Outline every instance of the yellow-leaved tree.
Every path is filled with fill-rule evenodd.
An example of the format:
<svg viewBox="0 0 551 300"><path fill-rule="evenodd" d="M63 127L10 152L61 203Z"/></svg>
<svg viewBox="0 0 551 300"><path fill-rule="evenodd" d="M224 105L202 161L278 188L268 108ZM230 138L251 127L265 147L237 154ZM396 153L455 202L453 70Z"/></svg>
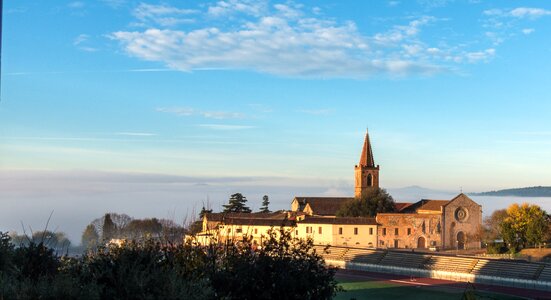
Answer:
<svg viewBox="0 0 551 300"><path fill-rule="evenodd" d="M520 205L515 203L511 205L507 208L507 216L500 225L504 241L510 246L509 248L513 251L530 246L540 246L548 238L549 232L548 228L549 220L549 215L537 205L525 203Z"/></svg>

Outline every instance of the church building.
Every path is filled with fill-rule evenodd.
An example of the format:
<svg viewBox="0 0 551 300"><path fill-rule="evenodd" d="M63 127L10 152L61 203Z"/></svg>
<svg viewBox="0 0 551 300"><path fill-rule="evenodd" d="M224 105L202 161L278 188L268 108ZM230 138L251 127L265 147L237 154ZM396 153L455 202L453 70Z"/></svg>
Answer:
<svg viewBox="0 0 551 300"><path fill-rule="evenodd" d="M366 133L359 161L354 167L354 197L307 197L297 196L292 201L290 211L284 211L268 214L257 213L249 214L206 214L203 220L203 232L216 230L219 237L224 239L248 235L260 241L270 227L288 227L297 238L312 238L316 244L330 244L336 246L348 246L374 248L462 249L480 249L480 230L482 222L482 207L467 196L462 193L450 200L423 199L416 202L397 202L393 212L377 214L375 218L366 218L336 217L337 212L345 202L354 201L378 189L380 181L380 166L375 164L369 133Z"/></svg>

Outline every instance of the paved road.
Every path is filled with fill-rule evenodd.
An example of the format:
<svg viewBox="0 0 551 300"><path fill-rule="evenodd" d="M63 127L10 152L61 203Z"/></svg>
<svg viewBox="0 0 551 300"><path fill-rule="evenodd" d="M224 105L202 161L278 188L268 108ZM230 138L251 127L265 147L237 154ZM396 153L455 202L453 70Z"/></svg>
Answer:
<svg viewBox="0 0 551 300"><path fill-rule="evenodd" d="M378 273L350 270L344 270L342 269L337 271L337 280L339 278L353 281L370 280L377 280L405 286L411 285L416 286L433 287L441 289L457 289L463 291L468 287L468 283L428 278L412 278L406 275L399 275L383 273ZM474 286L476 290L517 296L529 299L551 299L551 292L536 290L516 288L503 286L499 286L480 284L476 283Z"/></svg>

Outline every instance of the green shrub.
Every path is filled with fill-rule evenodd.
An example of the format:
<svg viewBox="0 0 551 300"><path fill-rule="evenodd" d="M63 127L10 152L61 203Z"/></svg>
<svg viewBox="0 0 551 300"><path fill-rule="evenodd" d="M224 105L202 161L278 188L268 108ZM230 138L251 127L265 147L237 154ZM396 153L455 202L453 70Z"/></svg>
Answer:
<svg viewBox="0 0 551 300"><path fill-rule="evenodd" d="M271 231L261 248L254 250L251 241L246 239L239 243L229 243L223 246L215 244L205 247L199 247L191 244L173 245L150 240L143 242L129 242L119 246L100 247L79 258L60 257L42 243L31 242L16 248L10 244L10 237L0 232L0 299L307 299L331 299L339 289L334 278L335 270L327 267L321 257L312 251L312 241L292 239L290 233L281 229Z"/></svg>

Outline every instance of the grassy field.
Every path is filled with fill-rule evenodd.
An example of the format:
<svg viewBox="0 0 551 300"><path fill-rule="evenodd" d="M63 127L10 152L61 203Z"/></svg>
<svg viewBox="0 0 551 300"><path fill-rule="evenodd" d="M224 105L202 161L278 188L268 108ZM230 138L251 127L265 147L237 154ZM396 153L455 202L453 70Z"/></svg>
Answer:
<svg viewBox="0 0 551 300"><path fill-rule="evenodd" d="M434 287L408 286L386 282L370 281L348 281L344 279L339 280L341 285L346 291L338 294L335 300L347 300L354 299L358 300L365 299L417 299L421 300L430 299L453 299L455 300L462 299L463 291L458 289ZM485 293L481 292L476 292L476 299L523 299L520 298L498 294Z"/></svg>

